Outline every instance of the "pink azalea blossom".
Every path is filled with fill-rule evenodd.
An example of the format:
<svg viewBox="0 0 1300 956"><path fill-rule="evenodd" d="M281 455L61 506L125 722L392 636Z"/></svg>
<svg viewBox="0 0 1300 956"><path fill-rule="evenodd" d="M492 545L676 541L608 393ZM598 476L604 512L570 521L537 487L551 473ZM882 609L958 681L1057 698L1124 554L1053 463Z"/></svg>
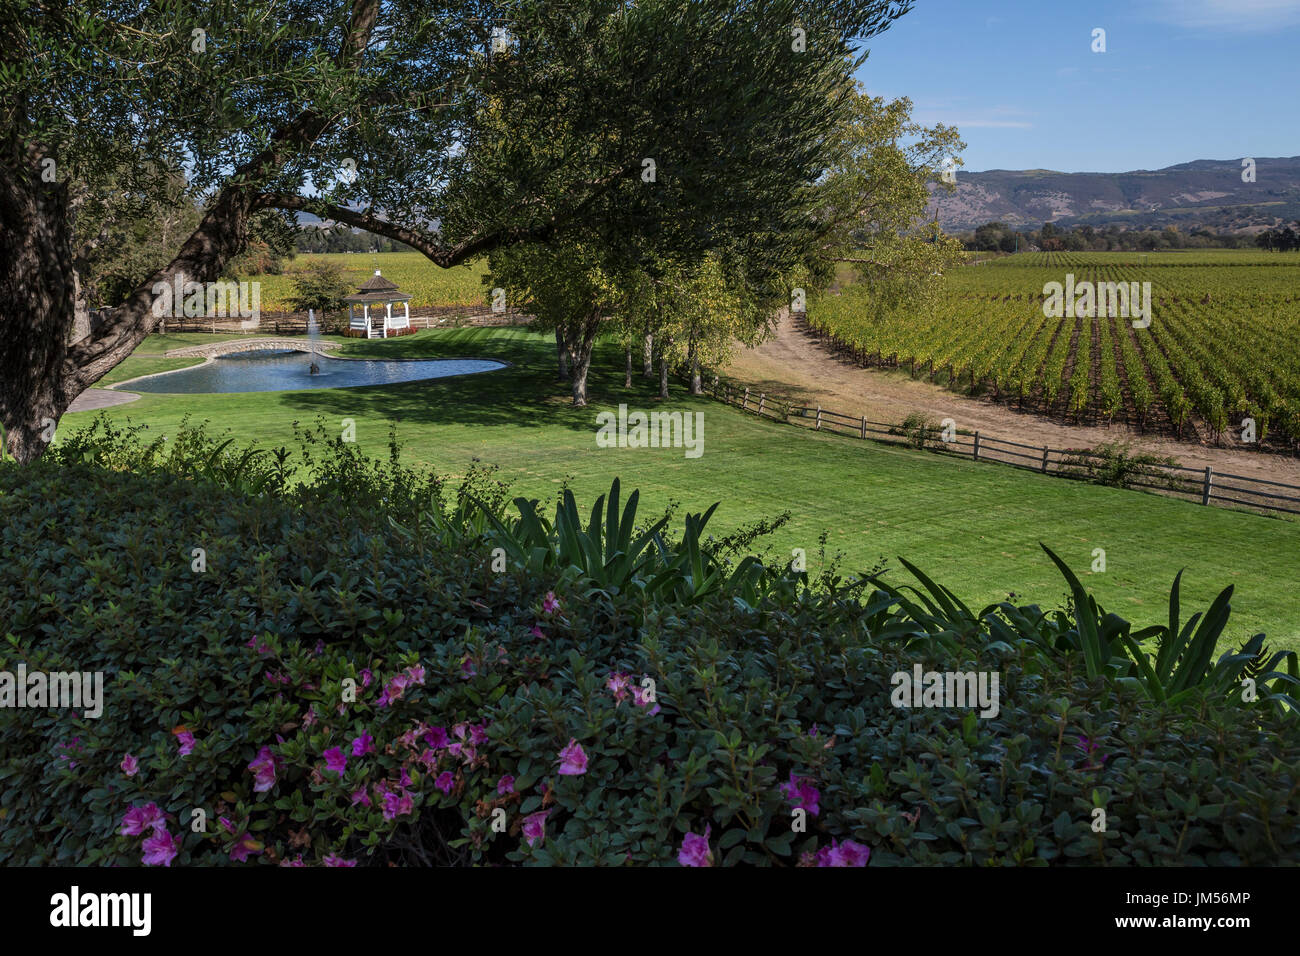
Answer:
<svg viewBox="0 0 1300 956"><path fill-rule="evenodd" d="M627 696L630 679L630 675L620 672L613 672L609 677L606 684L607 688L611 690L616 701L621 703Z"/></svg>
<svg viewBox="0 0 1300 956"><path fill-rule="evenodd" d="M397 793L388 792L384 794L384 807L383 814L385 818L390 820L402 815L407 815L413 812L413 801L411 795L403 789Z"/></svg>
<svg viewBox="0 0 1300 956"><path fill-rule="evenodd" d="M237 862L247 862L250 856L259 855L264 852L264 845L253 837L251 833L245 832L230 850L230 858Z"/></svg>
<svg viewBox="0 0 1300 956"><path fill-rule="evenodd" d="M423 738L426 744L430 747L437 749L443 749L447 747L449 743L449 737L445 728L441 727L431 727L424 733Z"/></svg>
<svg viewBox="0 0 1300 956"><path fill-rule="evenodd" d="M142 844L143 853L142 862L146 865L159 865L169 867L172 861L178 854L180 847L180 841L164 829L156 829Z"/></svg>
<svg viewBox="0 0 1300 956"><path fill-rule="evenodd" d="M500 777L497 786L497 793L502 796L510 794L514 792L514 788L515 776L507 774Z"/></svg>
<svg viewBox="0 0 1300 956"><path fill-rule="evenodd" d="M406 669L405 673L411 685L412 684L422 686L425 684L425 668L421 665L416 665Z"/></svg>
<svg viewBox="0 0 1300 956"><path fill-rule="evenodd" d="M165 815L156 804L152 802L140 807L133 807L127 811L123 818L119 833L124 836L134 836L142 834L151 829L156 831L165 829Z"/></svg>
<svg viewBox="0 0 1300 956"><path fill-rule="evenodd" d="M367 754L376 752L373 743L373 737L367 733L363 732L360 736L356 737L352 742L352 755L356 757L361 757Z"/></svg>
<svg viewBox="0 0 1300 956"><path fill-rule="evenodd" d="M545 639L545 635L538 625L534 625L530 631L531 635L539 639Z"/></svg>
<svg viewBox="0 0 1300 956"><path fill-rule="evenodd" d="M346 771L347 759L341 748L337 747L327 749L322 753L325 760L326 769L337 773L341 776Z"/></svg>
<svg viewBox="0 0 1300 956"><path fill-rule="evenodd" d="M486 723L470 725L469 730L470 740L474 745L479 746L485 744L488 740L487 728L488 724Z"/></svg>
<svg viewBox="0 0 1300 956"><path fill-rule="evenodd" d="M454 779L453 774L449 771L444 771L436 779L434 786L439 789L445 794L449 794L454 784Z"/></svg>
<svg viewBox="0 0 1300 956"><path fill-rule="evenodd" d="M304 716L302 723L303 728L307 728L313 726L318 722L318 718L313 706L309 706L307 713Z"/></svg>
<svg viewBox="0 0 1300 956"><path fill-rule="evenodd" d="M477 675L477 671L470 655L466 654L462 659L461 668L462 673L461 675L462 679L467 680Z"/></svg>
<svg viewBox="0 0 1300 956"><path fill-rule="evenodd" d="M343 858L337 855L332 854L327 856L322 860L325 867L357 867L357 861Z"/></svg>
<svg viewBox="0 0 1300 956"><path fill-rule="evenodd" d="M260 750L254 760L248 765L248 769L255 773L254 792L267 792L275 785L277 772L280 764L279 758L272 753L269 746L264 745Z"/></svg>
<svg viewBox="0 0 1300 956"><path fill-rule="evenodd" d="M403 696L404 691L410 681L406 674L394 675L385 687L381 695L376 701L376 707L386 707Z"/></svg>
<svg viewBox="0 0 1300 956"><path fill-rule="evenodd" d="M524 836L529 846L533 847L536 843L544 843L545 837L545 821L550 811L542 811L528 816L524 819L522 830Z"/></svg>
<svg viewBox="0 0 1300 956"><path fill-rule="evenodd" d="M562 775L584 775L587 770L587 757L581 746L577 743L575 738L571 738L569 744L561 750L559 755L561 763L558 773Z"/></svg>
<svg viewBox="0 0 1300 956"><path fill-rule="evenodd" d="M849 839L838 845L833 840L824 862L819 852L819 866L840 867L865 867L869 861L870 848Z"/></svg>
<svg viewBox="0 0 1300 956"><path fill-rule="evenodd" d="M372 806L371 800L364 787L353 792L351 796L351 802L353 806L360 804L368 808Z"/></svg>
<svg viewBox="0 0 1300 956"><path fill-rule="evenodd" d="M296 868L304 868L308 865L302 860L302 854L297 854L295 858L291 860L286 858L282 860L278 865L281 867Z"/></svg>
<svg viewBox="0 0 1300 956"><path fill-rule="evenodd" d="M400 767L399 786L404 788L412 786L412 780L405 766Z"/></svg>
<svg viewBox="0 0 1300 956"><path fill-rule="evenodd" d="M645 708L650 707L648 712L649 716L654 716L660 712L660 708L657 702L652 701L650 696L651 692L648 688L644 688L637 686L632 686L631 691L634 702L638 707Z"/></svg>
<svg viewBox="0 0 1300 956"><path fill-rule="evenodd" d="M789 776L789 782L780 786L783 794L790 802L793 807L805 809L810 815L815 816L819 815L819 805L820 793L813 783L812 778L797 777L792 770Z"/></svg>
<svg viewBox="0 0 1300 956"><path fill-rule="evenodd" d="M685 834L678 855L678 863L685 867L712 867L712 853L709 847L709 837L711 833L711 825L707 825L703 836L692 833Z"/></svg>
<svg viewBox="0 0 1300 956"><path fill-rule="evenodd" d="M186 756L191 753L195 745L195 737L188 729L178 728L172 732L177 738L179 748L178 752L180 756Z"/></svg>
<svg viewBox="0 0 1300 956"><path fill-rule="evenodd" d="M367 668L362 670L359 675L360 676L363 689L369 687L373 679L373 675L371 670Z"/></svg>
<svg viewBox="0 0 1300 956"><path fill-rule="evenodd" d="M548 615L553 614L559 610L561 605L559 600L551 590L545 597L543 603L543 612Z"/></svg>
<svg viewBox="0 0 1300 956"><path fill-rule="evenodd" d="M124 757L120 765L124 773L128 776L133 776L138 772L139 766L138 759L128 752Z"/></svg>

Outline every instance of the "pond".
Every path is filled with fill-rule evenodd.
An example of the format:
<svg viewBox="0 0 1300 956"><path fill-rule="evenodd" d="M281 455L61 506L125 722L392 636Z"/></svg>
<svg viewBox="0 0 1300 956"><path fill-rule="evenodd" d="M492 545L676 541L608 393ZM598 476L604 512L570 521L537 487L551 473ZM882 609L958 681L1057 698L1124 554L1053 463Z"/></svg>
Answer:
<svg viewBox="0 0 1300 956"><path fill-rule="evenodd" d="M505 363L489 360L467 359L430 360L355 360L333 359L320 354L277 350L273 351L249 351L220 356L202 365L141 379L124 385L125 391L177 394L224 393L340 388L401 383L491 371L505 367ZM320 368L319 374L310 374L309 368L314 358Z"/></svg>

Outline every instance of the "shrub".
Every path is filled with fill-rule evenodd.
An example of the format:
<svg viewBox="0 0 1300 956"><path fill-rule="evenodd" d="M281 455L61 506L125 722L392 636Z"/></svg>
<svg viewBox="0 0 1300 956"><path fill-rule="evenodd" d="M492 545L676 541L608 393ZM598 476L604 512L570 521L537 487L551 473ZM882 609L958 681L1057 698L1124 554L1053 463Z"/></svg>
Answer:
<svg viewBox="0 0 1300 956"><path fill-rule="evenodd" d="M99 720L65 710L0 709L0 864L135 864L144 859L190 863L667 863L784 864L863 861L867 847L873 864L1250 864L1300 861L1296 806L1300 730L1284 712L1191 694L1178 706L1152 704L1137 688L1086 671L1075 656L992 634L990 610L969 620L955 608L908 606L865 582L832 591L810 590L806 576L766 573L745 602L724 585L686 602L638 587L599 587L587 576L544 561L534 574L513 563L494 573L492 550L511 529L500 484L482 473L454 491L399 464L354 459L352 447L309 437L303 471L251 494L219 466L195 477L221 443L194 429L181 453L128 437L75 440L31 467L0 466L2 670L105 672L106 706ZM997 671L1001 690L997 716L891 705L892 675L922 669ZM112 468L133 442L154 455L138 472ZM794 802L807 809L806 832L792 831ZM244 471L274 474L278 466L263 455ZM1092 831L1095 807L1107 813L1105 832ZM193 830L193 809L206 811L206 831ZM194 548L205 549L206 571L194 572Z"/></svg>

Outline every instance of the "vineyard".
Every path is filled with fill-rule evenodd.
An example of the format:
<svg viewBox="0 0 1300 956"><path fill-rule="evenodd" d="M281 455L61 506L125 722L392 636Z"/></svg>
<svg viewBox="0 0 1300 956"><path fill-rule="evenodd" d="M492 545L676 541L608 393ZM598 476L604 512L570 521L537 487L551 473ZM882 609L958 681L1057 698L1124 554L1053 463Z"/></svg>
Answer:
<svg viewBox="0 0 1300 956"><path fill-rule="evenodd" d="M293 274L309 260L324 260L341 264L357 286L378 270L411 296L411 307L471 305L486 304L488 296L481 280L486 268L482 261L446 269L436 266L420 253L415 252L376 253L344 253L301 255L286 263L283 273L240 276L240 280L254 280L261 283L261 308L267 312L289 311L292 307L289 300L294 291Z"/></svg>
<svg viewBox="0 0 1300 956"><path fill-rule="evenodd" d="M809 301L807 319L812 331L831 339L863 365L898 368L973 395L982 395L1054 418L1089 424L1117 422L1183 437L1236 442L1249 435L1245 419L1254 419L1255 441L1275 447L1300 448L1300 255L1216 250L1184 253L1029 253L985 261L950 271L933 302L896 311L877 309L867 286L852 284ZM1095 316L1052 318L1045 315L1045 283L1065 283L1068 275L1077 283L1150 283L1150 327L1135 328L1131 319L1095 310Z"/></svg>

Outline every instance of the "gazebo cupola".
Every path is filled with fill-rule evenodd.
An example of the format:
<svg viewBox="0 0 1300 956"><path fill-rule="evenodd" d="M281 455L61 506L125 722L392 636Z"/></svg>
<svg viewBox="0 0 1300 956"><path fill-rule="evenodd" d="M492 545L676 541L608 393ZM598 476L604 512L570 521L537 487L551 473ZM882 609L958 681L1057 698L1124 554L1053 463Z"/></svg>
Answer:
<svg viewBox="0 0 1300 956"><path fill-rule="evenodd" d="M369 338L381 337L386 338L390 333L397 334L410 331L409 301L411 296L401 292L396 284L383 277L377 268L374 274L361 285L357 293L343 298L349 305L349 328L351 333ZM401 303L404 313L400 316L393 316L393 303ZM360 303L363 312L356 314L355 307ZM371 305L376 306L376 313L369 312ZM382 304L384 308L381 315L377 306Z"/></svg>

